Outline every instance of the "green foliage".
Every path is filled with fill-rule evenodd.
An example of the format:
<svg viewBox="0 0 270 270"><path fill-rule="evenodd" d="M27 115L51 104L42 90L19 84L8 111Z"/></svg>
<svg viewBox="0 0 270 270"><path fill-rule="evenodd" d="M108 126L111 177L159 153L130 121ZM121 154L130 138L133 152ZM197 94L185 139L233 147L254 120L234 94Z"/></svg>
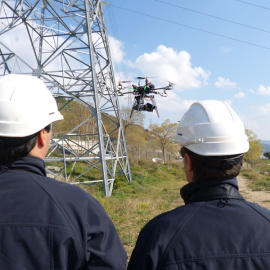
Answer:
<svg viewBox="0 0 270 270"><path fill-rule="evenodd" d="M176 134L177 124L175 123L170 123L170 119L166 119L161 125L155 124L151 124L149 127L149 137L155 142L158 147L162 152L163 156L163 159L166 163L166 150L173 147L174 145L171 140L172 137Z"/></svg>
<svg viewBox="0 0 270 270"><path fill-rule="evenodd" d="M146 137L147 139L146 131L143 126L144 120L144 115L138 111L134 111L132 115L132 117L130 117L131 113L131 109L128 107L123 107L121 110L121 114L124 132L125 134L126 143L128 150L134 152L135 150L138 154L138 159L142 158L141 157L140 152L141 154L142 149L145 149L146 143Z"/></svg>
<svg viewBox="0 0 270 270"><path fill-rule="evenodd" d="M102 171L96 168L91 169L91 171L88 171L89 167L89 164L85 163L76 163L76 165L75 167L73 162L69 163L67 163L67 175L71 177L68 178L73 179L79 177L76 181L81 182L83 182L91 180L100 179L102 178Z"/></svg>
<svg viewBox="0 0 270 270"><path fill-rule="evenodd" d="M257 187L256 190L270 190L270 178L268 177L263 178L265 179L260 179L255 183L255 187Z"/></svg>
<svg viewBox="0 0 270 270"><path fill-rule="evenodd" d="M249 179L250 179L250 188L257 191L260 190L270 191L270 178L268 172L265 176L265 172L260 170L260 173L258 169L259 168L261 167L257 167L256 169L252 168L242 169L241 174L245 177Z"/></svg>
<svg viewBox="0 0 270 270"><path fill-rule="evenodd" d="M256 170L252 169L245 169L247 170L242 170L242 175L245 177L254 181L256 181L256 180L261 178L261 177L260 173Z"/></svg>
<svg viewBox="0 0 270 270"><path fill-rule="evenodd" d="M257 164L255 168L262 174L270 174L270 160L266 159L260 159Z"/></svg>
<svg viewBox="0 0 270 270"><path fill-rule="evenodd" d="M144 128L136 125L135 125L131 128L133 129L128 129L126 132L126 140L128 149L132 151L136 151L139 153L138 157L139 159L141 158L140 153L143 148L144 150L146 143L146 136Z"/></svg>
<svg viewBox="0 0 270 270"><path fill-rule="evenodd" d="M133 127L136 126L143 127L144 121L144 115L141 113L135 110L130 118L131 113L131 109L128 107L122 107L121 112L122 121L125 134L129 131L130 132L132 132Z"/></svg>
<svg viewBox="0 0 270 270"><path fill-rule="evenodd" d="M259 157L261 154L262 147L260 144L260 140L259 140L254 132L250 130L246 129L246 135L248 136L250 147L248 152L244 154L244 161L250 164L254 164L254 162L258 161Z"/></svg>

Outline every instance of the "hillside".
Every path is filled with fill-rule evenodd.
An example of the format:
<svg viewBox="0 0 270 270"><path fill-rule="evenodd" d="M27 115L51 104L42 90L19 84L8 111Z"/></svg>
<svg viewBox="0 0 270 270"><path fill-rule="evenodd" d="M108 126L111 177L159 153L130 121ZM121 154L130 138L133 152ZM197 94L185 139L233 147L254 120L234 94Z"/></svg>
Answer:
<svg viewBox="0 0 270 270"><path fill-rule="evenodd" d="M270 152L270 141L268 140L261 140L260 145L261 143L262 149L263 154L265 152Z"/></svg>

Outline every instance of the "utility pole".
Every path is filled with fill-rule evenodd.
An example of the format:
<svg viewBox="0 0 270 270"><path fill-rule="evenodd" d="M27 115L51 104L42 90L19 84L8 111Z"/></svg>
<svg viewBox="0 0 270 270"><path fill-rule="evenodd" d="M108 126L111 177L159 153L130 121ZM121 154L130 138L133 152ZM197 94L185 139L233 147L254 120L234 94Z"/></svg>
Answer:
<svg viewBox="0 0 270 270"><path fill-rule="evenodd" d="M102 4L100 0L20 0L8 1L0 0L0 77L10 73L17 73L34 75L42 79L58 101L59 109L63 111L69 109L72 103L80 104L89 113L82 115L79 123L70 119L63 120L69 122L69 130L57 137L53 137L48 155L45 160L48 172L57 179L75 184L84 183L96 184L103 182L104 192L107 197L111 196L116 175L124 175L127 181L131 181L131 174L116 87L108 39Z"/></svg>

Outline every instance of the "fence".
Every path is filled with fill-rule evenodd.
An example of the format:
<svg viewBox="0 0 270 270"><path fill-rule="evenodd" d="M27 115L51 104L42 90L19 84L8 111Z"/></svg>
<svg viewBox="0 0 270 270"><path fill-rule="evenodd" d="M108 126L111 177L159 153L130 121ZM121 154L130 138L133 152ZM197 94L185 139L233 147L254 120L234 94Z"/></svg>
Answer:
<svg viewBox="0 0 270 270"><path fill-rule="evenodd" d="M159 158L163 160L163 155L161 152L149 151L145 150L137 151L133 150L129 150L128 153L130 161L131 160L136 161L140 159L152 160L154 158ZM174 154L170 153L166 153L166 161L174 161L179 160L179 154L178 156Z"/></svg>

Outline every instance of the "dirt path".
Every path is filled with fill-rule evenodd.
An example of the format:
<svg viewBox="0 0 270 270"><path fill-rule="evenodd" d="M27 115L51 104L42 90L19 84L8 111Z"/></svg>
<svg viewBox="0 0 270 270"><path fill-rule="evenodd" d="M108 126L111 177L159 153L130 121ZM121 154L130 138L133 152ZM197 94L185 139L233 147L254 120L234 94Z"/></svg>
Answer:
<svg viewBox="0 0 270 270"><path fill-rule="evenodd" d="M251 190L248 186L248 179L245 178L241 176L239 176L237 177L239 186L239 190L242 196L247 200L260 204L260 205L270 209L270 191L255 191Z"/></svg>

